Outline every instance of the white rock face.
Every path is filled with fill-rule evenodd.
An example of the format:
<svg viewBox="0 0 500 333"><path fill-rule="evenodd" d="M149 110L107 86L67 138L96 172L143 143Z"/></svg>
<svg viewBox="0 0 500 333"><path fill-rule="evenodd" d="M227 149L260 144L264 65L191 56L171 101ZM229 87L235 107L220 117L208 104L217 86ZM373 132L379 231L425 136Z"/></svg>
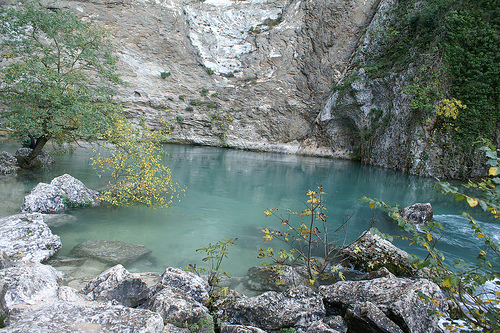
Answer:
<svg viewBox="0 0 500 333"><path fill-rule="evenodd" d="M248 38L253 32L249 31L269 30L271 28L264 22L274 22L280 19L285 2L273 0L252 0L244 1L222 0L209 0L190 4L184 7L189 21L189 36L193 44L198 50L204 66L217 72L227 74L241 69L242 64L239 59L241 55L257 51L256 45Z"/></svg>

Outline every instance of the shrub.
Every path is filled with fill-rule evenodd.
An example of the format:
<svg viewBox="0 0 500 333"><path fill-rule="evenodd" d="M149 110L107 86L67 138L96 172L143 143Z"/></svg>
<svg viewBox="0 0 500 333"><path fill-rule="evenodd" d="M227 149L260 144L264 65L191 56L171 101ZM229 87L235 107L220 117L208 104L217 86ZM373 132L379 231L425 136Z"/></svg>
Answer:
<svg viewBox="0 0 500 333"><path fill-rule="evenodd" d="M318 185L316 191L310 190L306 192L308 199L305 203L306 208L299 213L288 210L289 215L285 217L277 214L277 208L268 209L264 212L266 216L273 216L277 217L286 229L281 231L277 230L273 231L267 228L262 229L265 244L275 238L281 240L289 246L291 250L280 249L276 256L273 248L259 249L259 258L262 259L266 257L272 258L275 263L280 264L292 264L305 263L309 277L309 284L314 285L318 279L325 279L329 277L331 272L337 274L342 280L343 274L335 267L330 266L332 262L342 248L337 246L336 241L341 240L345 240L348 222L353 214L349 214L338 227L331 229L331 225L327 223L326 207L324 205L332 196L325 198L328 193L323 192L322 186ZM297 216L301 218L305 218L305 222L291 223L291 216ZM314 249L318 249L322 256L321 260L316 259L313 255ZM331 270L329 273L327 269Z"/></svg>
<svg viewBox="0 0 500 333"><path fill-rule="evenodd" d="M162 79L165 79L171 75L171 73L169 72L161 72L160 74Z"/></svg>

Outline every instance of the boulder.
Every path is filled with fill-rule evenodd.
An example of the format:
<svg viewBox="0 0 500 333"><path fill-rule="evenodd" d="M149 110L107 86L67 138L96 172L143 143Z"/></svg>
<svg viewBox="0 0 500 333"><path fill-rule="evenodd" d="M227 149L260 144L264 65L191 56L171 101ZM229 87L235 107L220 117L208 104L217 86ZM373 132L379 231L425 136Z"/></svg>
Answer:
<svg viewBox="0 0 500 333"><path fill-rule="evenodd" d="M204 304L209 296L208 292L209 288L208 282L204 279L190 272L187 272L180 269L170 267L165 270L166 271L162 274L161 279L158 283L160 285L172 287L182 290L194 300L199 303Z"/></svg>
<svg viewBox="0 0 500 333"><path fill-rule="evenodd" d="M226 324L228 325L224 325L221 329L221 333L266 333L265 331L258 328L257 327L240 325L236 325Z"/></svg>
<svg viewBox="0 0 500 333"><path fill-rule="evenodd" d="M390 272L397 276L413 276L418 274L418 270L412 265L408 261L409 254L395 246L390 242L381 238L381 237L370 232L366 232L364 235L344 249L342 249L341 254L354 269L366 272L375 271L383 267L387 268Z"/></svg>
<svg viewBox="0 0 500 333"><path fill-rule="evenodd" d="M16 174L18 168L17 159L11 154L5 151L1 151L3 152L0 152L0 175L15 174Z"/></svg>
<svg viewBox="0 0 500 333"><path fill-rule="evenodd" d="M416 203L416 204L409 206L399 210L399 215L409 222L416 225L421 224L425 224L433 219L433 211L432 207L430 203Z"/></svg>
<svg viewBox="0 0 500 333"><path fill-rule="evenodd" d="M142 309L134 309L116 305L115 306L96 302L73 302L56 300L56 301L31 307L19 308L12 309L3 332L29 332L33 333L52 332L71 332L75 333L94 332L106 332L121 333L125 332L144 333L162 333L164 328L163 320L159 315L150 311Z"/></svg>
<svg viewBox="0 0 500 333"><path fill-rule="evenodd" d="M209 333L214 331L214 324L213 319L208 310L204 305L195 300L182 290L171 286L159 287L150 298L147 304L144 305L145 308L160 314L163 319L165 324L169 323L177 327L194 329L198 332L204 332Z"/></svg>
<svg viewBox="0 0 500 333"><path fill-rule="evenodd" d="M149 256L153 252L144 246L120 241L98 240L89 240L78 244L71 250L71 254L77 257L82 257L95 259L108 264L113 265L121 264L124 265L131 263L139 259Z"/></svg>
<svg viewBox="0 0 500 333"><path fill-rule="evenodd" d="M242 297L220 309L217 313L220 320L229 324L236 324L256 327L266 330L277 330L290 327L301 328L307 328L317 321L325 318L325 308L321 296L313 292L310 288L303 286L299 286L280 293L270 291L255 297Z"/></svg>
<svg viewBox="0 0 500 333"><path fill-rule="evenodd" d="M1 283L0 286L0 328L4 328L4 322L8 315L9 314L9 310L5 301L5 295L7 290L7 286L5 283Z"/></svg>
<svg viewBox="0 0 500 333"><path fill-rule="evenodd" d="M54 163L55 161L52 155L42 150L39 154L35 159L33 165L41 167L50 165ZM23 160L31 153L32 149L30 148L20 148L16 150L15 157L19 162L19 160Z"/></svg>
<svg viewBox="0 0 500 333"><path fill-rule="evenodd" d="M15 266L0 270L0 282L5 284L5 301L7 306L36 301L56 297L58 290L58 281L62 278L62 274L53 267L34 262L18 262Z"/></svg>
<svg viewBox="0 0 500 333"><path fill-rule="evenodd" d="M306 267L300 266L294 267L296 266L278 265L280 266L268 266L264 267L258 266L251 267L248 271L244 281L245 286L251 290L262 291L283 291L295 286L307 284L308 279Z"/></svg>
<svg viewBox="0 0 500 333"><path fill-rule="evenodd" d="M43 214L35 213L29 213L10 216L0 219L0 251L4 251L8 257L15 260L32 261L43 261L54 255L62 246L59 236L52 234L51 230L44 222Z"/></svg>
<svg viewBox="0 0 500 333"><path fill-rule="evenodd" d="M87 188L81 181L67 174L52 179L51 184L39 183L25 198L20 212L58 213L68 208L96 205L98 204L97 196L98 192Z"/></svg>
<svg viewBox="0 0 500 333"><path fill-rule="evenodd" d="M358 331L355 327L364 327L369 324L381 328L377 332L385 332L382 327L392 329L386 332L399 332L393 324L397 325L403 332L439 332L438 317L429 315L429 311L438 311L443 312L447 310L447 302L440 288L435 284L425 279L413 280L391 276L369 280L355 281L341 281L329 286L320 286L318 292L322 295L326 307L332 312L339 312L345 316L349 325L349 330ZM434 302L426 302L420 298L417 292L421 292L429 297ZM376 306L387 318L381 318L380 321L375 320L381 313L371 305Z"/></svg>
<svg viewBox="0 0 500 333"><path fill-rule="evenodd" d="M64 175L57 177L52 180L50 184L59 188L62 193L63 200L66 207L93 206L97 205L99 203L97 199L99 192L88 188L79 180L73 177L68 174L64 174Z"/></svg>
<svg viewBox="0 0 500 333"><path fill-rule="evenodd" d="M383 311L374 304L368 301L361 303L356 303L348 308L345 317L347 323L350 330L354 332L376 332L399 333L403 333L403 330L392 321L387 316Z"/></svg>
<svg viewBox="0 0 500 333"><path fill-rule="evenodd" d="M149 292L149 288L147 285L138 275L129 273L122 265L117 265L102 273L86 284L79 292L88 296L91 300L106 301L114 301L124 306L131 307L136 307L142 303L147 297Z"/></svg>
<svg viewBox="0 0 500 333"><path fill-rule="evenodd" d="M322 320L321 320L314 323L307 329L306 333L341 333L335 329L334 329L327 324Z"/></svg>
<svg viewBox="0 0 500 333"><path fill-rule="evenodd" d="M40 183L35 186L28 196L25 196L23 204L21 208L21 213L31 213L35 212L46 213L57 213L62 211L66 208L64 204L60 189L56 186L44 183Z"/></svg>

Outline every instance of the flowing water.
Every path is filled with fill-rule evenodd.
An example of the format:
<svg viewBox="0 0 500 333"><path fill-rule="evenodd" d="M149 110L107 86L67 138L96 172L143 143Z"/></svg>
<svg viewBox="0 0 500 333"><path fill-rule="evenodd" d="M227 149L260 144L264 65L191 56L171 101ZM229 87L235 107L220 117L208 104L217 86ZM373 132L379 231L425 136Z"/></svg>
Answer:
<svg viewBox="0 0 500 333"><path fill-rule="evenodd" d="M440 240L441 246L448 260L460 257L471 260L477 256L480 245L468 227L468 222L458 214L465 207L433 189L433 179L421 178L346 161L300 156L252 152L200 146L166 145L166 163L170 166L174 181L186 187L185 196L166 209L151 209L141 206L119 208L99 207L76 209L66 212L73 217L64 224L50 227L61 238L63 245L58 257L69 256L72 248L79 243L88 240L117 240L144 245L153 251L150 257L126 267L131 271L162 272L168 266L182 268L191 263L200 263L203 254L195 250L225 238L238 238L237 245L231 248L229 258L224 261L224 269L234 276L243 276L250 266L263 263L256 258L258 249L269 245L278 248L283 245L276 241L263 244L261 228L280 228L279 220L264 215L264 209L276 207L285 214L287 208L297 211L304 209L305 192L321 184L325 192L336 195L327 203L330 224L338 224L347 214L355 212L349 223L348 240L354 239L370 225L375 213L377 221L374 225L386 233L397 234L397 227L382 213L376 213L358 199L364 195L380 199L390 204L405 206L418 202L432 202L435 218L444 224L446 235ZM92 152L88 149L79 149L68 155L56 156L56 165L38 173L21 173L16 179L0 178L0 217L17 213L25 195L39 182L49 182L55 177L67 173L81 180L90 188L99 189L105 185L105 179L99 178L88 162ZM483 222L485 228L496 240L500 240L500 225L490 222ZM408 248L407 242L401 241L395 243L410 253L423 254L415 245ZM16 147L3 143L0 148L14 154Z"/></svg>

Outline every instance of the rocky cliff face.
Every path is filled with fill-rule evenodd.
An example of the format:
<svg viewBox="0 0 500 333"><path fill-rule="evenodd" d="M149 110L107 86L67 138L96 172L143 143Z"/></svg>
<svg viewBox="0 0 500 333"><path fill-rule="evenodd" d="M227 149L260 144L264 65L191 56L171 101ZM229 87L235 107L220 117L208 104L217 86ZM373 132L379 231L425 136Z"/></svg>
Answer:
<svg viewBox="0 0 500 333"><path fill-rule="evenodd" d="M83 17L99 22L111 32L120 60L120 71L127 84L118 91L128 116L136 121L142 117L150 127L158 127L163 120L171 127L171 141L213 145L224 145L237 148L321 155L348 156L339 153L337 148L313 137L312 124L328 98L332 88L346 70L364 32L377 9L380 0L155 0L93 0L57 2L59 6L68 7Z"/></svg>

